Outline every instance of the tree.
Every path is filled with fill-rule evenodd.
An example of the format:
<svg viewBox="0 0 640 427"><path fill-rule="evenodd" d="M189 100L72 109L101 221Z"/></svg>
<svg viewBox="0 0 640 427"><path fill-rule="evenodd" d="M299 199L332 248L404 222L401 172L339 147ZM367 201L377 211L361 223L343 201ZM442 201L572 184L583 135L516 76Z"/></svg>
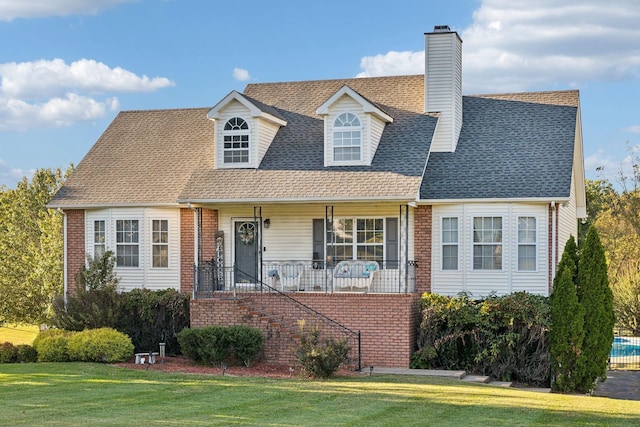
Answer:
<svg viewBox="0 0 640 427"><path fill-rule="evenodd" d="M61 212L46 208L47 203L62 185L72 168L70 167L65 174L60 170L41 169L36 171L30 182L26 177L13 190L0 186L0 295L0 318L7 322L16 322L39 323L44 322L50 313L51 302L54 295L62 292L63 280L63 238L62 233L63 221Z"/></svg>
<svg viewBox="0 0 640 427"><path fill-rule="evenodd" d="M576 363L580 355L584 337L584 308L578 301L575 282L577 270L576 260L577 256L577 248L573 236L571 236L565 247L553 285L553 291L550 297L551 313L551 326L549 332L549 340L552 363L553 389L560 391L574 391L576 387L575 374Z"/></svg>
<svg viewBox="0 0 640 427"><path fill-rule="evenodd" d="M613 310L613 295L608 281L606 260L604 250L595 227L591 227L588 232L581 252L578 267L577 296L585 311L584 318L584 339L581 353L576 365L576 384L579 391L588 392L592 390L597 379L606 380L606 368L613 340L613 329L615 320Z"/></svg>

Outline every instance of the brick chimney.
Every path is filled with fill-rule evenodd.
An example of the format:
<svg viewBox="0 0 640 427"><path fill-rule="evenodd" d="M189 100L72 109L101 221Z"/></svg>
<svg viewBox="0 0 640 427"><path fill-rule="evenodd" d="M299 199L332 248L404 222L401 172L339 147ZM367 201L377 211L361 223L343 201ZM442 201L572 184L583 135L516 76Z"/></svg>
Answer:
<svg viewBox="0 0 640 427"><path fill-rule="evenodd" d="M449 25L434 26L434 31L430 33L425 33L425 112L440 114L431 146L431 152L451 152L455 151L462 124L462 41L457 32L450 30Z"/></svg>

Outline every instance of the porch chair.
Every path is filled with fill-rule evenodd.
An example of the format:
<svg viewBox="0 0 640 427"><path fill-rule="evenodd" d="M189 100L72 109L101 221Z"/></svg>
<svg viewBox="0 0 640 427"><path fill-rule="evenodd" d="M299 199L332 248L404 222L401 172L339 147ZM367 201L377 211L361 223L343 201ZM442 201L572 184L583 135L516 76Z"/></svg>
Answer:
<svg viewBox="0 0 640 427"><path fill-rule="evenodd" d="M300 286L302 277L304 272L304 264L298 263L292 264L284 264L280 266L277 270L280 281L281 289L282 292L294 290L299 291L301 290Z"/></svg>

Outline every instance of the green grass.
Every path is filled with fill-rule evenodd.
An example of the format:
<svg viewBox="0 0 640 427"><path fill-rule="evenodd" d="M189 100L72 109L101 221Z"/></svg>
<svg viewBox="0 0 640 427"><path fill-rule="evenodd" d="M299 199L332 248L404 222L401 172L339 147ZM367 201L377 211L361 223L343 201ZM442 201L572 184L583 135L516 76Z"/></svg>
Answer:
<svg viewBox="0 0 640 427"><path fill-rule="evenodd" d="M39 332L39 326L18 324L20 325L10 325L0 326L0 343L6 342L10 342L15 345L22 344L31 344Z"/></svg>
<svg viewBox="0 0 640 427"><path fill-rule="evenodd" d="M0 403L3 425L165 425L328 426L333 425L370 426L425 425L448 426L534 426L538 425L623 426L637 426L640 422L640 402L583 396L552 394L467 383L456 380L407 376L376 376L348 377L322 381L174 374L114 367L106 365L83 363L0 364Z"/></svg>

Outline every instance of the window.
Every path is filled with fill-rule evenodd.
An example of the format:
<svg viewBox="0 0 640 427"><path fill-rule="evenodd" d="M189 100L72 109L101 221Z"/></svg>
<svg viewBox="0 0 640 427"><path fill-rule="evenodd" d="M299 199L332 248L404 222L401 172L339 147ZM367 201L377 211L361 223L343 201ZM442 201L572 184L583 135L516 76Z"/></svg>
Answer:
<svg viewBox="0 0 640 427"><path fill-rule="evenodd" d="M157 268L168 268L169 249L168 248L168 220L152 220L152 267Z"/></svg>
<svg viewBox="0 0 640 427"><path fill-rule="evenodd" d="M342 113L334 120L333 145L333 161L360 161L362 158L361 147L362 149L361 138L361 123L357 116L351 113Z"/></svg>
<svg viewBox="0 0 640 427"><path fill-rule="evenodd" d="M105 220L95 220L94 223L94 259L100 258L104 255L106 248L106 233Z"/></svg>
<svg viewBox="0 0 640 427"><path fill-rule="evenodd" d="M442 270L458 270L458 218L454 217L446 217L442 219Z"/></svg>
<svg viewBox="0 0 640 427"><path fill-rule="evenodd" d="M119 267L139 267L139 220L116 220L116 265Z"/></svg>
<svg viewBox="0 0 640 427"><path fill-rule="evenodd" d="M227 121L224 127L223 134L224 147L223 158L224 164L249 163L249 128L247 123L243 118L235 117Z"/></svg>
<svg viewBox="0 0 640 427"><path fill-rule="evenodd" d="M502 270L502 217L473 217L473 270Z"/></svg>
<svg viewBox="0 0 640 427"><path fill-rule="evenodd" d="M334 235L333 246L331 234L327 237L328 247L328 254L333 256L333 260L336 262L353 259L383 261L384 257L384 218L372 218L370 219L334 219L333 232Z"/></svg>
<svg viewBox="0 0 640 427"><path fill-rule="evenodd" d="M518 229L517 233L518 245L518 271L536 271L536 217L518 217Z"/></svg>

